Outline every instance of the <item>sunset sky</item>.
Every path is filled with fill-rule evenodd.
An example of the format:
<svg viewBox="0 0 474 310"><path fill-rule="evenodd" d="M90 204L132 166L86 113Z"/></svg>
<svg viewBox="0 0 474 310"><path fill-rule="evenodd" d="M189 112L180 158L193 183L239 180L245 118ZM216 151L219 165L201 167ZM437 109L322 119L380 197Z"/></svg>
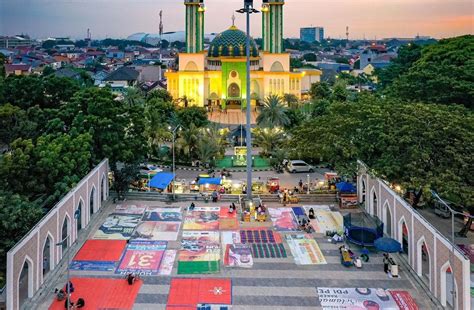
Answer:
<svg viewBox="0 0 474 310"><path fill-rule="evenodd" d="M345 27L350 26L350 38L354 39L359 38L412 37L418 34L440 38L474 33L474 0L350 0L287 0L284 10L285 37L299 37L299 28L312 25L325 27L327 36L337 38L345 36ZM158 33L158 10L164 10L164 31L184 30L184 9L183 0L0 0L0 34L10 34L27 33L36 38L45 38L49 36L70 36L74 38L84 37L88 27L94 38L114 37L122 38L136 32ZM206 8L206 33L224 31L231 23L231 17L234 10L242 6L243 0L205 0ZM253 30L252 34L257 37L261 34L260 15L252 17ZM237 16L236 25L244 29L244 16ZM255 7L261 6L261 1L255 1Z"/></svg>

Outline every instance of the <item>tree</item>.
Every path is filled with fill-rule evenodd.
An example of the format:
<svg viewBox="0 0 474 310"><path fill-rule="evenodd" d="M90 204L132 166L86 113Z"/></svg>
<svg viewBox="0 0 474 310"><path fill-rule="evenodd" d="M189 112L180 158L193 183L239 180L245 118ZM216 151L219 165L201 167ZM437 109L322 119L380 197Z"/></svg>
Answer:
<svg viewBox="0 0 474 310"><path fill-rule="evenodd" d="M42 74L44 77L47 76L54 74L55 70L50 66L45 66L42 72Z"/></svg>
<svg viewBox="0 0 474 310"><path fill-rule="evenodd" d="M207 112L205 108L194 106L180 109L177 112L177 120L179 124L184 127L190 126L190 124L194 124L198 128L206 126L209 122L207 116Z"/></svg>
<svg viewBox="0 0 474 310"><path fill-rule="evenodd" d="M3 78L5 75L5 70L4 66L5 62L6 62L5 57L1 52L0 54L0 78Z"/></svg>
<svg viewBox="0 0 474 310"><path fill-rule="evenodd" d="M407 73L403 74L396 79L388 91L395 98L411 101L421 101L431 103L454 104L461 104L474 110L474 35L468 35L459 37L441 40L436 44L430 45L423 47L420 58L413 63Z"/></svg>
<svg viewBox="0 0 474 310"><path fill-rule="evenodd" d="M306 61L310 62L314 62L318 60L317 59L316 54L312 53L307 53L303 55L303 59Z"/></svg>
<svg viewBox="0 0 474 310"><path fill-rule="evenodd" d="M62 104L66 102L70 101L73 96L80 88L80 87L77 81L70 78L62 77L57 77L53 75L44 78L43 80L45 95L44 103L40 106L43 108L58 108Z"/></svg>
<svg viewBox="0 0 474 310"><path fill-rule="evenodd" d="M171 95L167 90L163 89L159 89L151 91L147 95L147 101L154 99L161 99L162 101L171 103L173 101L173 97Z"/></svg>
<svg viewBox="0 0 474 310"><path fill-rule="evenodd" d="M290 121L286 113L287 109L283 104L281 97L276 95L270 95L263 101L263 105L257 118L257 124L261 127L268 127L272 128L277 127L284 127L288 125Z"/></svg>
<svg viewBox="0 0 474 310"><path fill-rule="evenodd" d="M29 120L27 113L23 110L16 106L9 104L0 105L0 143L8 146L15 140L21 137L26 138L33 137L37 126L35 122Z"/></svg>
<svg viewBox="0 0 474 310"><path fill-rule="evenodd" d="M331 95L331 89L328 83L321 81L323 82L313 83L311 86L310 90L310 94L312 99L329 99Z"/></svg>
<svg viewBox="0 0 474 310"><path fill-rule="evenodd" d="M143 105L145 102L144 94L143 93L140 89L133 87L129 87L126 91L124 98L125 101L127 105L132 106L139 105Z"/></svg>
<svg viewBox="0 0 474 310"><path fill-rule="evenodd" d="M271 155L273 151L281 146L284 139L284 133L282 129L272 128L258 128L255 132L255 142L258 146L262 148L262 152L260 153L264 156L268 156Z"/></svg>
<svg viewBox="0 0 474 310"><path fill-rule="evenodd" d="M334 85L333 87L333 91L331 97L332 100L334 101L338 101L342 102L346 101L347 98L349 94L346 88L347 86L346 82L344 80L340 80L338 79Z"/></svg>
<svg viewBox="0 0 474 310"><path fill-rule="evenodd" d="M176 142L177 147L184 156L191 160L196 158L196 149L198 142L200 138L200 134L199 130L195 124L191 122L189 126L183 127L183 130L179 131L179 137Z"/></svg>
<svg viewBox="0 0 474 310"><path fill-rule="evenodd" d="M297 96L293 94L288 94L288 93L283 95L283 100L289 108L297 108L299 103L299 100Z"/></svg>
<svg viewBox="0 0 474 310"><path fill-rule="evenodd" d="M41 77L32 75L28 76L15 76L11 75L4 80L3 95L4 102L7 102L12 104L18 106L23 109L26 109L35 105L43 106L45 98L44 84Z"/></svg>
<svg viewBox="0 0 474 310"><path fill-rule="evenodd" d="M44 213L40 207L34 203L32 203L20 195L10 192L0 191L0 278L5 275L6 269L6 254L42 217ZM4 281L0 281L1 286L5 285Z"/></svg>
<svg viewBox="0 0 474 310"><path fill-rule="evenodd" d="M117 193L117 196L121 199L123 198L124 194L128 189L132 181L134 181L139 173L139 169L137 163L130 163L128 164L124 164L114 168L113 173L114 177L113 188Z"/></svg>

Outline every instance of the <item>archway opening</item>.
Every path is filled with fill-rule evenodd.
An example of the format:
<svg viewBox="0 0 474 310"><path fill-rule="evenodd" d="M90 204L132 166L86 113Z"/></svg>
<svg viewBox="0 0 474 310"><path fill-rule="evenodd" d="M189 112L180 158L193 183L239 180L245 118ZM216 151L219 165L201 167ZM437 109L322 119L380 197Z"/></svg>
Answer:
<svg viewBox="0 0 474 310"><path fill-rule="evenodd" d="M83 227L82 226L83 222L82 220L83 214L82 201L80 201L76 210L74 216L76 223L76 229L78 233Z"/></svg>
<svg viewBox="0 0 474 310"><path fill-rule="evenodd" d="M371 198L372 198L372 209L374 216L379 217L378 214L378 209L377 196L375 192L376 191L374 191Z"/></svg>
<svg viewBox="0 0 474 310"><path fill-rule="evenodd" d="M446 268L441 270L441 295L442 293L441 300L441 304L444 306L449 306L454 309L454 305L456 304L455 295L457 291L456 283L454 283L454 280L452 271L450 266L448 265Z"/></svg>
<svg viewBox="0 0 474 310"><path fill-rule="evenodd" d="M362 179L362 184L361 189L362 187L361 194L361 201L359 202L364 203L365 203L366 199L366 185L364 180L362 177L361 181Z"/></svg>
<svg viewBox="0 0 474 310"><path fill-rule="evenodd" d="M70 221L68 217L66 216L63 222L61 234L61 239L62 245L61 243L62 254L62 256L70 244L71 241L69 236L70 230Z"/></svg>
<svg viewBox="0 0 474 310"><path fill-rule="evenodd" d="M419 249L421 254L421 277L423 281L429 285L430 281L430 257L428 249L426 243L423 241L420 245Z"/></svg>
<svg viewBox="0 0 474 310"><path fill-rule="evenodd" d="M90 193L90 198L89 202L90 206L90 215L92 216L94 213L95 208L94 204L95 200L95 188L93 187Z"/></svg>
<svg viewBox="0 0 474 310"><path fill-rule="evenodd" d="M21 309L27 299L32 295L33 289L32 284L33 286L31 267L32 269L31 263L27 260L26 260L21 271L18 284L19 304L19 308Z"/></svg>
<svg viewBox="0 0 474 310"><path fill-rule="evenodd" d="M385 212L386 216L384 226L386 231L385 231L388 236L392 236L392 217L390 209L388 204L385 204Z"/></svg>
<svg viewBox="0 0 474 310"><path fill-rule="evenodd" d="M105 174L102 178L101 185L101 197L102 201L105 201L106 199L106 181Z"/></svg>
<svg viewBox="0 0 474 310"><path fill-rule="evenodd" d="M403 222L402 225L402 241L401 239L402 247L402 253L408 256L409 258L409 233L408 228L405 222Z"/></svg>
<svg viewBox="0 0 474 310"><path fill-rule="evenodd" d="M52 241L50 236L48 236L45 241L45 243L43 249L43 259L42 263L43 277L51 270L52 256Z"/></svg>
<svg viewBox="0 0 474 310"><path fill-rule="evenodd" d="M240 92L240 88L238 84L236 83L231 83L228 87L227 97L230 98L240 98L241 96Z"/></svg>

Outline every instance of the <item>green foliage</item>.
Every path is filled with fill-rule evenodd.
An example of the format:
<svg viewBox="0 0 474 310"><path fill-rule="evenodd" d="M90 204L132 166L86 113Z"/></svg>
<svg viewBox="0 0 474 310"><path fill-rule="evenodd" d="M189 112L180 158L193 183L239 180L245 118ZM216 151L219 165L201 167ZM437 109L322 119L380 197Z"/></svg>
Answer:
<svg viewBox="0 0 474 310"><path fill-rule="evenodd" d="M263 105L261 109L260 113L257 118L257 124L261 127L267 127L271 128L278 127L284 127L290 125L290 120L286 113L288 109L284 105L281 97L276 95L270 95L263 101Z"/></svg>
<svg viewBox="0 0 474 310"><path fill-rule="evenodd" d="M44 100L45 100L44 95L44 83L41 77L32 75L28 76L15 76L11 75L4 80L4 86L2 87L3 93L3 100L14 105L18 106L23 109L26 109L35 105L43 106Z"/></svg>
<svg viewBox="0 0 474 310"><path fill-rule="evenodd" d="M416 60L406 73L402 73L393 83L388 91L394 97L411 101L421 101L431 103L454 104L461 104L472 109L474 108L474 35L467 35L459 37L441 40L436 44L430 45L423 47L420 58Z"/></svg>
<svg viewBox="0 0 474 310"><path fill-rule="evenodd" d="M0 105L0 143L4 144L8 146L16 139L22 137L33 137L37 126L35 122L29 120L28 116L25 110L13 105L9 104Z"/></svg>
<svg viewBox="0 0 474 310"><path fill-rule="evenodd" d="M408 103L391 100L385 101L372 96L364 96L354 103L332 103L322 115L305 122L291 132L293 138L288 145L294 155L316 161L322 160L331 163L339 171L353 171L356 159L361 159L388 181L404 185L405 188L422 186L430 188L436 188L444 195L456 200L467 207L471 203L474 190L472 182L474 142L474 117L471 111L461 107ZM465 196L459 194L462 187Z"/></svg>
<svg viewBox="0 0 474 310"><path fill-rule="evenodd" d="M284 94L283 96L283 100L286 104L288 107L293 108L297 108L299 104L299 100L297 96L293 94Z"/></svg>
<svg viewBox="0 0 474 310"><path fill-rule="evenodd" d="M312 53L307 53L303 55L303 59L306 61L310 62L314 62L318 60L317 59L316 54Z"/></svg>
<svg viewBox="0 0 474 310"><path fill-rule="evenodd" d="M43 210L35 204L30 202L26 199L17 194L0 190L0 277L6 273L6 254L30 229L35 224L43 217ZM0 287L5 284L0 281Z"/></svg>
<svg viewBox="0 0 474 310"><path fill-rule="evenodd" d="M209 122L207 116L207 112L205 108L195 106L191 106L183 109L179 109L177 112L177 120L179 124L184 127L188 127L192 124L199 128L206 126Z"/></svg>
<svg viewBox="0 0 474 310"><path fill-rule="evenodd" d="M162 89L157 89L159 90L154 90L148 93L147 96L147 101L154 99L161 99L162 101L171 103L173 100L173 98L170 93L166 90Z"/></svg>
<svg viewBox="0 0 474 310"><path fill-rule="evenodd" d="M45 66L42 72L43 77L44 76L48 76L54 74L55 70L50 66Z"/></svg>
<svg viewBox="0 0 474 310"><path fill-rule="evenodd" d="M335 84L334 83L333 90L331 95L331 99L334 101L345 102L349 94L346 88L347 86L346 82L343 80L338 79Z"/></svg>
<svg viewBox="0 0 474 310"><path fill-rule="evenodd" d="M281 129L263 128L257 128L254 133L256 146L257 145L262 148L261 155L266 156L271 155L274 150L279 148L282 146L284 139L284 134Z"/></svg>
<svg viewBox="0 0 474 310"><path fill-rule="evenodd" d="M331 89L328 83L322 81L322 82L312 84L309 92L312 99L329 99L331 95Z"/></svg>
<svg viewBox="0 0 474 310"><path fill-rule="evenodd" d="M70 40L45 40L42 44L42 48L45 49L52 49L54 46L59 45L74 45L74 42Z"/></svg>
<svg viewBox="0 0 474 310"><path fill-rule="evenodd" d="M57 77L53 75L49 76L43 80L45 95L44 101L42 107L47 108L58 108L62 104L69 101L73 96L80 88L80 87L77 81L69 78L61 77Z"/></svg>

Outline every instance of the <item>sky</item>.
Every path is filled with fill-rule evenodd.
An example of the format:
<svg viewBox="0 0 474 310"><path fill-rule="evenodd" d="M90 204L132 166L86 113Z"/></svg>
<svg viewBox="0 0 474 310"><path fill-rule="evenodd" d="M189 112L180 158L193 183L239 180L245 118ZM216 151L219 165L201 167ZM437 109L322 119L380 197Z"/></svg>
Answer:
<svg viewBox="0 0 474 310"><path fill-rule="evenodd" d="M474 0L325 0L286 0L284 11L284 37L299 37L299 27L324 26L327 37L344 39L347 25L352 39L377 39L389 37L413 37L418 34L441 38L474 33ZM158 33L158 12L163 9L164 32L184 30L184 0L0 0L0 35L9 35L26 33L35 38L59 37L84 38L89 27L93 37L98 39L107 37L124 38L131 34L138 32ZM205 33L220 32L230 27L233 12L242 7L243 0L204 0L206 7ZM261 18L259 13L251 18L253 36L257 37L261 36ZM245 23L244 16L237 14L235 24L243 30ZM261 0L254 0L255 7L261 6Z"/></svg>

